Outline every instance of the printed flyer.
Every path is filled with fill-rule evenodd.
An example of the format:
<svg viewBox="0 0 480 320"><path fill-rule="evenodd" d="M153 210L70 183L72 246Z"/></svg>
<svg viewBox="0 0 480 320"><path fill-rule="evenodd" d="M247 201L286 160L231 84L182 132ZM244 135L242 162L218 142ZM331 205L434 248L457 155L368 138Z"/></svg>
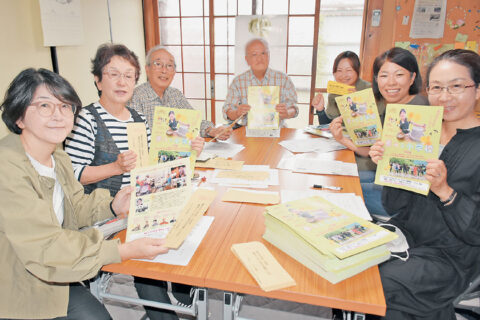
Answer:
<svg viewBox="0 0 480 320"><path fill-rule="evenodd" d="M162 163L176 159L190 157L191 159L191 168L194 168L196 153L191 151L191 141L199 135L201 119L199 111L195 110L172 108L168 108L161 106L156 106L154 115L152 133L149 156L150 160L150 164Z"/></svg>
<svg viewBox="0 0 480 320"><path fill-rule="evenodd" d="M439 145L443 112L443 107L439 106L426 106L391 104L387 105L382 140L385 143L383 159L378 162L375 181L376 185L377 184L408 190L422 194L427 195L429 191L430 185L425 177L427 162L426 160L431 159L438 158L439 154Z"/></svg>
<svg viewBox="0 0 480 320"><path fill-rule="evenodd" d="M131 184L135 191L131 198L128 221L126 241L131 241L136 239L145 237L164 238L171 228L183 206L191 194L191 175L189 158L183 158L147 167L135 169L131 171Z"/></svg>
<svg viewBox="0 0 480 320"><path fill-rule="evenodd" d="M279 113L275 111L275 106L279 104L280 88L279 86L250 86L248 89L248 103L252 109L248 112L247 137L264 136L279 136L280 131L279 126Z"/></svg>
<svg viewBox="0 0 480 320"><path fill-rule="evenodd" d="M372 89L369 88L364 90L341 96L335 98L348 133L355 145L360 146L370 146L380 139L382 131L382 126Z"/></svg>
<svg viewBox="0 0 480 320"><path fill-rule="evenodd" d="M333 94L342 95L355 92L355 87L338 82L334 81L328 81L327 84L327 93Z"/></svg>

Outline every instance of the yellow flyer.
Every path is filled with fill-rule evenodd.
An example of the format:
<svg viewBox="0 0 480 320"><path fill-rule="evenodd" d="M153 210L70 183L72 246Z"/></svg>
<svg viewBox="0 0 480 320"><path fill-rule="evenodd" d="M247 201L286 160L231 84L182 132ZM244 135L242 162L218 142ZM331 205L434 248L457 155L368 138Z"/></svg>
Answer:
<svg viewBox="0 0 480 320"><path fill-rule="evenodd" d="M186 109L168 108L161 106L156 106L154 115L151 141L149 155L150 164L162 163L176 159L190 157L191 163L191 168L194 168L196 157L196 153L191 151L191 141L199 135L201 119L199 111Z"/></svg>
<svg viewBox="0 0 480 320"><path fill-rule="evenodd" d="M327 86L327 93L342 95L350 93L355 92L355 87L338 82L334 81L328 81Z"/></svg>
<svg viewBox="0 0 480 320"><path fill-rule="evenodd" d="M126 241L131 241L136 239L145 237L164 238L172 227L177 217L186 201L191 195L191 176L188 157L176 160L141 168L137 168L131 171L131 185L135 190L131 197L128 219Z"/></svg>
<svg viewBox="0 0 480 320"><path fill-rule="evenodd" d="M439 145L443 112L443 107L439 106L426 106L391 104L387 105L382 140L385 143L383 159L379 161L376 172L375 183L382 185L404 189L426 195L429 191L430 185L425 177L427 161L425 160L438 158L439 154Z"/></svg>
<svg viewBox="0 0 480 320"><path fill-rule="evenodd" d="M254 130L261 134L261 131L265 131L265 136L269 136L267 132L279 130L279 114L275 109L276 105L279 104L280 86L250 86L248 89L248 103L251 107L247 117L248 119L247 130ZM249 136L247 131L247 136Z"/></svg>
<svg viewBox="0 0 480 320"><path fill-rule="evenodd" d="M382 131L382 126L372 89L369 88L364 90L341 96L335 98L348 133L355 145L360 146L370 146L380 139Z"/></svg>

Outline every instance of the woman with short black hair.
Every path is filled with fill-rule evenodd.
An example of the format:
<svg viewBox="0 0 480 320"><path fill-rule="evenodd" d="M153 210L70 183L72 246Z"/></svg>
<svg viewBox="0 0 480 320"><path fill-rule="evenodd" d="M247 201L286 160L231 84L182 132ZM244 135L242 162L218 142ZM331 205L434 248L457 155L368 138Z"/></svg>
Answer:
<svg viewBox="0 0 480 320"><path fill-rule="evenodd" d="M428 100L423 96L418 94L421 88L421 77L415 56L407 50L395 47L384 52L375 59L373 67L373 75L374 79L372 85L380 118L383 126L386 104L393 103L415 105L428 105ZM381 216L388 216L388 214L382 205L381 198L382 186L374 184L376 167L376 164L372 162L368 155L370 147L357 147L350 138L343 136L342 129L343 117L338 117L333 120L330 125L331 132L336 140L355 152L359 173L362 190L366 206L370 213L381 219Z"/></svg>
<svg viewBox="0 0 480 320"><path fill-rule="evenodd" d="M405 234L409 247L403 260L393 258L379 266L387 305L386 319L456 319L452 302L469 284L479 274L480 250L480 174L480 121L475 114L475 105L480 99L480 55L470 50L457 49L445 52L434 60L427 72L427 93L431 105L439 105L444 107L442 129L440 139L441 149L439 159L435 158L428 160L425 177L431 183L429 195L425 196L409 191L389 187L385 187L383 193L383 203L388 212L398 213L388 222ZM382 142L378 142L371 147L370 156L376 164L382 157L385 147Z"/></svg>
<svg viewBox="0 0 480 320"><path fill-rule="evenodd" d="M152 258L169 250L163 247L163 240L146 238L123 244L116 240L104 240L101 232L94 228L78 231L83 227L90 226L94 223L118 215L125 216L129 207L131 186L120 191L113 200L106 191L100 189L86 196L82 186L74 177L71 163L67 154L59 147L73 127L74 116L82 103L71 85L59 75L44 69L25 69L10 84L1 107L2 118L11 132L0 141L0 193L2 200L0 208L0 264L2 288L0 292L0 318L17 319L42 319L59 317L71 319L110 319L109 314L101 303L79 282L94 277L103 265L133 258Z"/></svg>

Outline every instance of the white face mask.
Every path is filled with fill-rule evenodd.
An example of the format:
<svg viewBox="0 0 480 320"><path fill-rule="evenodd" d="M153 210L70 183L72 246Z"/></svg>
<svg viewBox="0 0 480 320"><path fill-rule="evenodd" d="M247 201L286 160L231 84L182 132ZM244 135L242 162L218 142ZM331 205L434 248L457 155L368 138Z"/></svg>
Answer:
<svg viewBox="0 0 480 320"><path fill-rule="evenodd" d="M378 224L383 227L384 226L390 227L394 229L394 233L398 235L398 238L386 244L387 247L391 253L392 256L404 261L407 261L409 257L409 251L408 253L409 246L407 240L405 236L401 230L395 226L390 224ZM401 254L405 256L401 256L398 254Z"/></svg>

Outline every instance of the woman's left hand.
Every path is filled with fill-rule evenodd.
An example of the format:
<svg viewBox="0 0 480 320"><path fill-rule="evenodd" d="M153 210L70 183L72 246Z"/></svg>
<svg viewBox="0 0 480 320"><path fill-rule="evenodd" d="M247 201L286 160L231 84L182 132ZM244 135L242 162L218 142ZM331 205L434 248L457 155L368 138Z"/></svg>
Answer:
<svg viewBox="0 0 480 320"><path fill-rule="evenodd" d="M133 189L130 185L119 190L118 192L115 196L112 202L112 208L117 216L117 217L121 218L125 218L127 215L129 210L130 204L131 192L132 194Z"/></svg>
<svg viewBox="0 0 480 320"><path fill-rule="evenodd" d="M191 141L191 149L197 152L197 157L201 153L204 147L205 142L204 138L197 136L199 137L197 137Z"/></svg>
<svg viewBox="0 0 480 320"><path fill-rule="evenodd" d="M453 190L447 183L447 169L444 162L438 159L431 159L427 161L428 163L426 167L426 179L431 183L430 190L436 194L440 199L442 201L444 201L452 194Z"/></svg>

